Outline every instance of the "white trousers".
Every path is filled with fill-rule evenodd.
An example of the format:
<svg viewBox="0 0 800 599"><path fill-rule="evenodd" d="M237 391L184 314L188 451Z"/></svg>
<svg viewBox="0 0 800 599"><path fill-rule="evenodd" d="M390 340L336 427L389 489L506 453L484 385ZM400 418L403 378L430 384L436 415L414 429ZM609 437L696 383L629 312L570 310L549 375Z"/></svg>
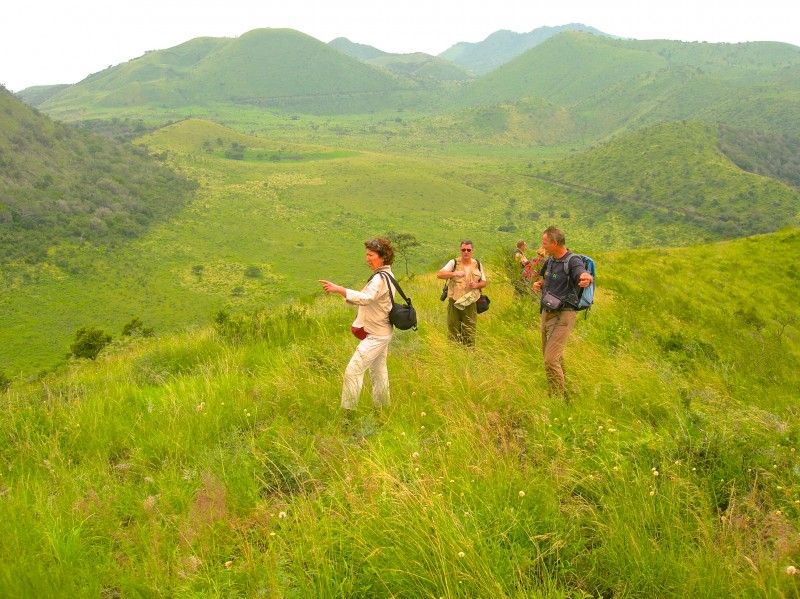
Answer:
<svg viewBox="0 0 800 599"><path fill-rule="evenodd" d="M372 384L372 396L374 405L378 407L389 405L389 385L387 363L388 348L392 335L383 336L369 335L360 342L345 371L341 401L341 407L345 409L355 409L362 389L365 371L369 370Z"/></svg>

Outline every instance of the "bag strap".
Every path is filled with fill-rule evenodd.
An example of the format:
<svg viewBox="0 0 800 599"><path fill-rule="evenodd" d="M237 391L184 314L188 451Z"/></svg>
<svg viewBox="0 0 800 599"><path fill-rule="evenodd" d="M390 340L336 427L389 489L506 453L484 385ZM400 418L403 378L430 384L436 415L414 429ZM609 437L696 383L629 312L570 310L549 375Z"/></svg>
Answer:
<svg viewBox="0 0 800 599"><path fill-rule="evenodd" d="M399 285L394 277L387 272L382 271L377 273L386 279L389 290L390 298L393 305L394 303L394 296L392 292L392 284L394 286L407 305L411 305L411 300L406 296L402 289Z"/></svg>

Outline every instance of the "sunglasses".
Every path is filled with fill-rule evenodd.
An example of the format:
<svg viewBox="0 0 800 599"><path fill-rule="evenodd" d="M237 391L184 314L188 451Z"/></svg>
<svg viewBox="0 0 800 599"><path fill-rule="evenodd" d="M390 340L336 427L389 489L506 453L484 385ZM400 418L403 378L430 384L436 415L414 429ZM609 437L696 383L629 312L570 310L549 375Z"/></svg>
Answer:
<svg viewBox="0 0 800 599"><path fill-rule="evenodd" d="M461 248L460 252L471 252L474 250L471 248Z"/></svg>

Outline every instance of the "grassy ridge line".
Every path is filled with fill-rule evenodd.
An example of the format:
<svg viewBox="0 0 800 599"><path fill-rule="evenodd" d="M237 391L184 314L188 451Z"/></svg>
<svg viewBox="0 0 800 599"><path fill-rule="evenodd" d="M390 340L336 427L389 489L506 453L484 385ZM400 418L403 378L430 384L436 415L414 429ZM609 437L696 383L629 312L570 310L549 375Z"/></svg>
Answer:
<svg viewBox="0 0 800 599"><path fill-rule="evenodd" d="M788 303L792 280L779 269L761 268L759 281L742 264L767 264L777 248L786 255L800 251L800 230L688 249L599 254L599 302L589 320L580 320L566 357L574 402L568 406L544 396L535 306L512 299L508 285L492 272L492 308L479 322L479 347L471 353L449 346L435 278L419 278L408 285L424 324L418 333L397 334L390 356L393 405L381 425L363 404L354 433L342 433L335 422L342 369L355 343L346 332L353 314L335 298L211 330L118 346L94 363L79 363L34 385L16 385L3 396L0 420L0 549L15 559L0 562L1 587L11 595L149 594L233 596L293 596L390 595L468 597L674 596L795 595L799 583L783 570L799 556L800 488L795 473L800 435L794 389L800 388L800 329Z"/></svg>

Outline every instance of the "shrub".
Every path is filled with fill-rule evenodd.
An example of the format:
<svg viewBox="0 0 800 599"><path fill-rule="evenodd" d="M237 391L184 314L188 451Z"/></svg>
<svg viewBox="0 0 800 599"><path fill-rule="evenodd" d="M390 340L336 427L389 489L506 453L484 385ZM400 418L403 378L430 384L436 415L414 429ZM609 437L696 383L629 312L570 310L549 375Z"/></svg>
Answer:
<svg viewBox="0 0 800 599"><path fill-rule="evenodd" d="M70 347L71 355L78 358L86 358L94 360L103 348L111 342L112 337L102 330L94 327L82 327L76 331L75 341Z"/></svg>
<svg viewBox="0 0 800 599"><path fill-rule="evenodd" d="M10 386L11 382L11 378L10 380L3 371L0 371L0 392L7 390Z"/></svg>
<svg viewBox="0 0 800 599"><path fill-rule="evenodd" d="M122 333L123 336L134 336L151 337L155 334L153 328L145 327L140 318L136 317L123 326Z"/></svg>

